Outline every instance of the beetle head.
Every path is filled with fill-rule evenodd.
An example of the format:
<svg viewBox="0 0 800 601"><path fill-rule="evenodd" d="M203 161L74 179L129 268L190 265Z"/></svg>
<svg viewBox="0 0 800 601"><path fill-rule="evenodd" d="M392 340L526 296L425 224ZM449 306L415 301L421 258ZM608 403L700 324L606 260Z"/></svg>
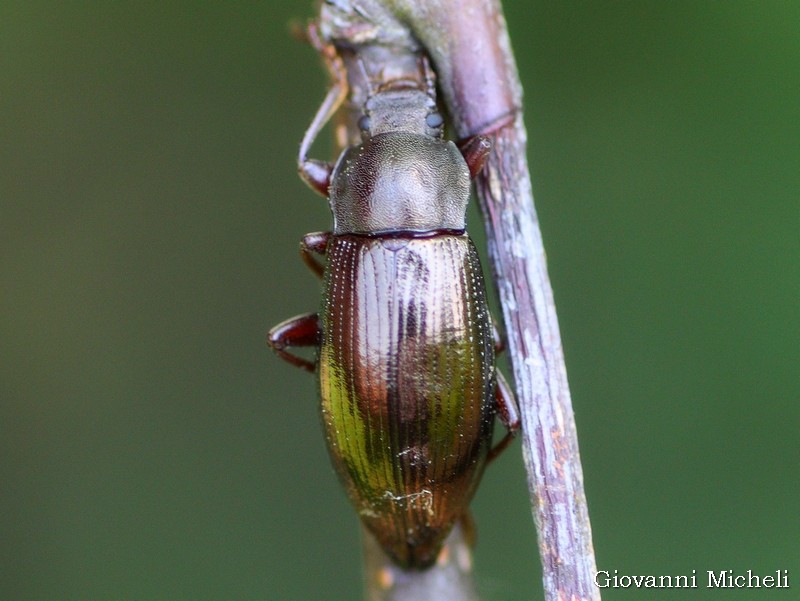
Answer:
<svg viewBox="0 0 800 601"><path fill-rule="evenodd" d="M365 104L365 109L358 123L364 141L382 133L398 132L422 135L437 139L443 139L444 120L437 107L435 101L429 94L415 87L401 88L394 87L372 94Z"/></svg>

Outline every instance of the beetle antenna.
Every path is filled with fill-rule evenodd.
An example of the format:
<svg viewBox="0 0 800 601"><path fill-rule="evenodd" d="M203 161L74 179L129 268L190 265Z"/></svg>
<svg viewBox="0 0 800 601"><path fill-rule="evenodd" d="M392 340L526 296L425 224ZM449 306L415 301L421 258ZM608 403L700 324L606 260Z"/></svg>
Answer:
<svg viewBox="0 0 800 601"><path fill-rule="evenodd" d="M422 65L422 69L425 77L426 87L426 92L430 98L436 100L436 88L435 73L426 54L422 54L420 58Z"/></svg>
<svg viewBox="0 0 800 601"><path fill-rule="evenodd" d="M366 92L367 90L366 98L364 104L366 107L366 102L375 95L376 91L373 85L372 80L367 70L363 57L359 55L357 58L357 63L362 74L366 85Z"/></svg>
<svg viewBox="0 0 800 601"><path fill-rule="evenodd" d="M322 40L316 23L311 22L308 28L308 37L313 47L322 55L328 70L334 81L326 96L305 133L301 143L298 158L298 165L302 168L308 161L308 151L321 130L343 103L348 93L347 74L341 58L333 45L327 44Z"/></svg>

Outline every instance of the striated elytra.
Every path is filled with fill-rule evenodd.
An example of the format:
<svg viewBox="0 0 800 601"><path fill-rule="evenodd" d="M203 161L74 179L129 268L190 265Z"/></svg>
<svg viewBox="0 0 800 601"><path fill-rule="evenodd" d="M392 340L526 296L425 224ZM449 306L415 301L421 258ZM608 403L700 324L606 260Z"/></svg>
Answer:
<svg viewBox="0 0 800 601"><path fill-rule="evenodd" d="M395 560L403 565L426 566L434 561L442 542L457 519L462 515L478 484L490 446L494 413L494 350L480 267L473 245L466 235L441 234L425 238L410 238L399 248L382 240L350 235L335 236L329 243L320 323L322 336L318 362L324 427L332 461L363 522Z"/></svg>

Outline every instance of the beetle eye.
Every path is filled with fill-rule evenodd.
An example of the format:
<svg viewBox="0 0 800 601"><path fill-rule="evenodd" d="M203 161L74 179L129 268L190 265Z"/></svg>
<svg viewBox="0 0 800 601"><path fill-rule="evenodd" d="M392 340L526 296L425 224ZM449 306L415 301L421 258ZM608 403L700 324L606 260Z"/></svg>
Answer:
<svg viewBox="0 0 800 601"><path fill-rule="evenodd" d="M358 127L363 131L368 131L371 126L371 120L368 115L364 114L359 118L358 123Z"/></svg>
<svg viewBox="0 0 800 601"><path fill-rule="evenodd" d="M440 127L443 123L443 118L439 112L435 112L427 115L426 119L426 123L430 128L436 128Z"/></svg>

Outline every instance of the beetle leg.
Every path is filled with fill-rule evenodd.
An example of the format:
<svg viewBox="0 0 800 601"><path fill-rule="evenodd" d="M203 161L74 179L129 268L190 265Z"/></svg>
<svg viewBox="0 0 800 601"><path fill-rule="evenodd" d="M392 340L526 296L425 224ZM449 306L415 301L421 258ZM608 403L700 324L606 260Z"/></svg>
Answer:
<svg viewBox="0 0 800 601"><path fill-rule="evenodd" d="M492 146L490 139L486 136L476 135L458 142L457 144L468 166L470 173L470 177L473 178L480 172L484 165Z"/></svg>
<svg viewBox="0 0 800 601"><path fill-rule="evenodd" d="M322 277L324 270L324 265L317 260L313 254L324 255L326 254L328 242L331 236L331 232L313 232L305 235L300 242L301 258L311 271L319 277Z"/></svg>
<svg viewBox="0 0 800 601"><path fill-rule="evenodd" d="M333 167L332 163L314 159L300 158L298 162L298 172L301 178L309 187L323 196L327 197L330 184L330 179Z"/></svg>
<svg viewBox="0 0 800 601"><path fill-rule="evenodd" d="M269 331L267 339L268 344L281 358L290 363L311 372L315 371L315 363L290 353L286 349L292 347L303 347L318 346L320 342L319 320L317 314L309 313L292 318L277 325Z"/></svg>
<svg viewBox="0 0 800 601"><path fill-rule="evenodd" d="M308 38L313 47L321 54L333 79L333 83L304 136L300 148L298 156L298 171L301 177L311 188L324 196L328 196L328 190L333 167L332 163L308 158L308 153L310 148L320 131L345 100L348 92L347 75L341 58L333 45L327 44L322 40L316 23L310 23L308 29Z"/></svg>
<svg viewBox="0 0 800 601"><path fill-rule="evenodd" d="M502 336L496 322L492 318L492 331L493 339L495 354L497 355L505 351L506 346Z"/></svg>
<svg viewBox="0 0 800 601"><path fill-rule="evenodd" d="M503 439L490 450L487 458L487 462L491 462L510 444L520 427L520 419L519 412L516 401L509 385L500 371L496 369L496 387L495 392L497 407L496 405L498 415L502 423L506 427L507 432Z"/></svg>

